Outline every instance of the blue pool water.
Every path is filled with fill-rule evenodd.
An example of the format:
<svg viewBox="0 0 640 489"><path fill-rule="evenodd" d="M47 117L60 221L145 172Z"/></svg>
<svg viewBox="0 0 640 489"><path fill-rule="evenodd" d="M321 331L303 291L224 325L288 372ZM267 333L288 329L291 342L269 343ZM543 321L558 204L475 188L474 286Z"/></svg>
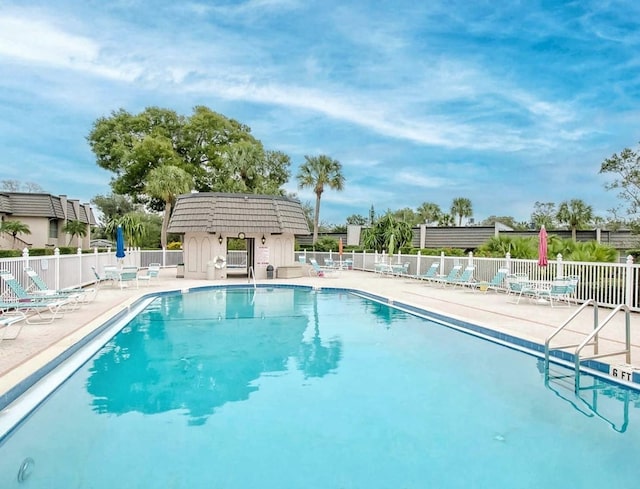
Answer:
<svg viewBox="0 0 640 489"><path fill-rule="evenodd" d="M160 488L291 489L504 488L579 487L583 489L609 487L635 488L638 479L635 461L640 446L639 393L591 379L598 388L575 397L571 391L554 383L546 384L540 359L454 330L348 292L277 288L273 289L216 289L158 297L3 440L0 446L0 486L4 488Z"/></svg>

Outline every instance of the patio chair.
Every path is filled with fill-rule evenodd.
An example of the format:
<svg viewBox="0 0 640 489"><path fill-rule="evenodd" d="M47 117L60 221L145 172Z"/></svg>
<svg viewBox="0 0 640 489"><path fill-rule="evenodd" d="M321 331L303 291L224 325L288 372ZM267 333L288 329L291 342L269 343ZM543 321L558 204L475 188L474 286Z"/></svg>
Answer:
<svg viewBox="0 0 640 489"><path fill-rule="evenodd" d="M508 269L504 268L500 268L494 276L490 281L481 281L470 284L473 290L478 290L485 293L489 290L506 290L503 284L508 273Z"/></svg>
<svg viewBox="0 0 640 489"><path fill-rule="evenodd" d="M147 270L146 274L141 275L137 276L139 281L146 281L147 285L149 285L152 279L157 279L159 275L161 266L160 263L150 263Z"/></svg>
<svg viewBox="0 0 640 489"><path fill-rule="evenodd" d="M34 294L27 291L13 275L9 270L0 270L0 279L5 283L14 298L21 303L47 302L53 303L57 301L61 307L74 310L79 306L78 295L53 293L51 294ZM12 303L12 300L7 301Z"/></svg>
<svg viewBox="0 0 640 489"><path fill-rule="evenodd" d="M136 288L140 287L139 286L138 277L138 267L134 266L127 266L122 268L119 272L119 277L118 282L121 289L128 287L128 283L135 282Z"/></svg>
<svg viewBox="0 0 640 489"><path fill-rule="evenodd" d="M535 297L538 301L547 301L554 308L554 301L556 305L564 303L566 307L570 307L570 294L573 292L572 283L569 279L563 278L555 278L548 287L539 288L536 292Z"/></svg>
<svg viewBox="0 0 640 489"><path fill-rule="evenodd" d="M528 279L524 279L514 274L505 276L505 280L508 286L509 294L515 296L508 302L518 304L523 296L530 298L536 297L538 290L539 289L531 284Z"/></svg>
<svg viewBox="0 0 640 489"><path fill-rule="evenodd" d="M315 259L308 259L312 266L312 269L310 269L310 276L313 276L314 274L319 277L330 277L335 278L340 276L340 269L325 267L320 266Z"/></svg>
<svg viewBox="0 0 640 489"><path fill-rule="evenodd" d="M90 302L94 299L97 292L97 288L84 288L62 289L58 290L50 289L42 278L30 267L25 267L25 271L32 283L30 287L25 290L33 294L40 294L46 296L56 295L63 296L67 296L74 299L79 302L84 303Z"/></svg>

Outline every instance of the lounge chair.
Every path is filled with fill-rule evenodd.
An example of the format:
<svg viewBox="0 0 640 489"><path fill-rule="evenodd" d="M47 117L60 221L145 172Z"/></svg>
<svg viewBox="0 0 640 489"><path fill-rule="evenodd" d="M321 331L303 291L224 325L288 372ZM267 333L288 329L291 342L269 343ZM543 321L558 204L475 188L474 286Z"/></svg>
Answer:
<svg viewBox="0 0 640 489"><path fill-rule="evenodd" d="M474 290L479 290L485 294L488 290L505 290L504 283L505 279L508 274L508 269L504 268L500 268L494 276L490 281L483 281L475 282L471 285Z"/></svg>
<svg viewBox="0 0 640 489"><path fill-rule="evenodd" d="M9 312L5 313L0 316L0 329L2 330L2 334L0 337L0 342L3 340L12 340L17 338L24 325L23 321L27 318L23 311L18 310L18 311ZM9 328L16 323L21 323L16 330L11 336L7 336Z"/></svg>
<svg viewBox="0 0 640 489"><path fill-rule="evenodd" d="M47 302L56 303L56 306L64 307L68 309L76 309L79 305L78 299L79 295L51 293L53 294L36 294L28 292L13 275L9 270L0 270L0 278L5 284L15 299L21 303ZM12 302L11 298L8 302Z"/></svg>
<svg viewBox="0 0 640 489"><path fill-rule="evenodd" d="M97 292L97 288L84 288L64 289L58 290L50 289L41 277L30 267L25 267L25 271L32 283L31 288L27 288L26 291L33 294L38 294L46 296L58 295L59 296L67 296L74 299L79 302L84 303L90 302L94 299Z"/></svg>
<svg viewBox="0 0 640 489"><path fill-rule="evenodd" d="M454 287L459 285L463 286L467 285L471 285L475 283L473 278L473 274L475 270L475 266L467 266L462 273L462 274L444 282L444 285L453 285Z"/></svg>
<svg viewBox="0 0 640 489"><path fill-rule="evenodd" d="M454 281L459 276L462 265L455 265L450 271L447 275L440 274L435 277L431 282L436 283L443 284L444 287L446 284Z"/></svg>
<svg viewBox="0 0 640 489"><path fill-rule="evenodd" d="M158 263L150 263L147 270L146 274L141 275L137 276L139 281L146 281L148 286L152 280L158 278L160 271L161 265Z"/></svg>
<svg viewBox="0 0 640 489"><path fill-rule="evenodd" d="M414 278L421 280L428 280L426 281L432 280L437 278L437 272L439 268L439 263L437 262L433 262L429 268L424 274L417 275L411 276Z"/></svg>
<svg viewBox="0 0 640 489"><path fill-rule="evenodd" d="M65 308L72 299L47 299L43 298L39 300L4 300L0 301L0 307L1 317L18 316L24 316L26 324L47 324L52 322L56 319L63 317L65 312Z"/></svg>
<svg viewBox="0 0 640 489"><path fill-rule="evenodd" d="M313 267L310 271L310 276L314 274L319 277L338 277L340 274L340 270L335 268L325 267L320 266L315 259L309 259L309 261Z"/></svg>

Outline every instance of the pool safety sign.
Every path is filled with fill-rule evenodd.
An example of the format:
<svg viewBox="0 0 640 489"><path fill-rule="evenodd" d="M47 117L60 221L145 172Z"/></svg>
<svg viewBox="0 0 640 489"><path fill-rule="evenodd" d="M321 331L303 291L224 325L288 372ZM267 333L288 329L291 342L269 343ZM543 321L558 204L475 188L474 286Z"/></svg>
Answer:
<svg viewBox="0 0 640 489"><path fill-rule="evenodd" d="M610 368L610 372L609 372L612 377L620 379L625 381L632 382L632 370L627 366L611 365Z"/></svg>
<svg viewBox="0 0 640 489"><path fill-rule="evenodd" d="M258 246L256 256L256 263L257 267L266 267L269 263L269 248L265 246Z"/></svg>

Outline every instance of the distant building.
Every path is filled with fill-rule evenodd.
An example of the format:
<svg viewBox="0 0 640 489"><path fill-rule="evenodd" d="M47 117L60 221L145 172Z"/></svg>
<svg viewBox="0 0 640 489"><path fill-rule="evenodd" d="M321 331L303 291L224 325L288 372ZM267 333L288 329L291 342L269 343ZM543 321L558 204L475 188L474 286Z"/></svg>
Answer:
<svg viewBox="0 0 640 489"><path fill-rule="evenodd" d="M89 204L81 204L79 200L70 199L65 195L56 196L44 193L4 192L0 192L0 221L19 221L29 227L30 234L18 234L14 248L37 248L69 246L88 248L91 240L90 228L98 223ZM62 231L67 223L76 220L86 224L86 237L74 236L70 243L71 236ZM2 233L0 237L0 247L5 249L14 247L12 236Z"/></svg>

